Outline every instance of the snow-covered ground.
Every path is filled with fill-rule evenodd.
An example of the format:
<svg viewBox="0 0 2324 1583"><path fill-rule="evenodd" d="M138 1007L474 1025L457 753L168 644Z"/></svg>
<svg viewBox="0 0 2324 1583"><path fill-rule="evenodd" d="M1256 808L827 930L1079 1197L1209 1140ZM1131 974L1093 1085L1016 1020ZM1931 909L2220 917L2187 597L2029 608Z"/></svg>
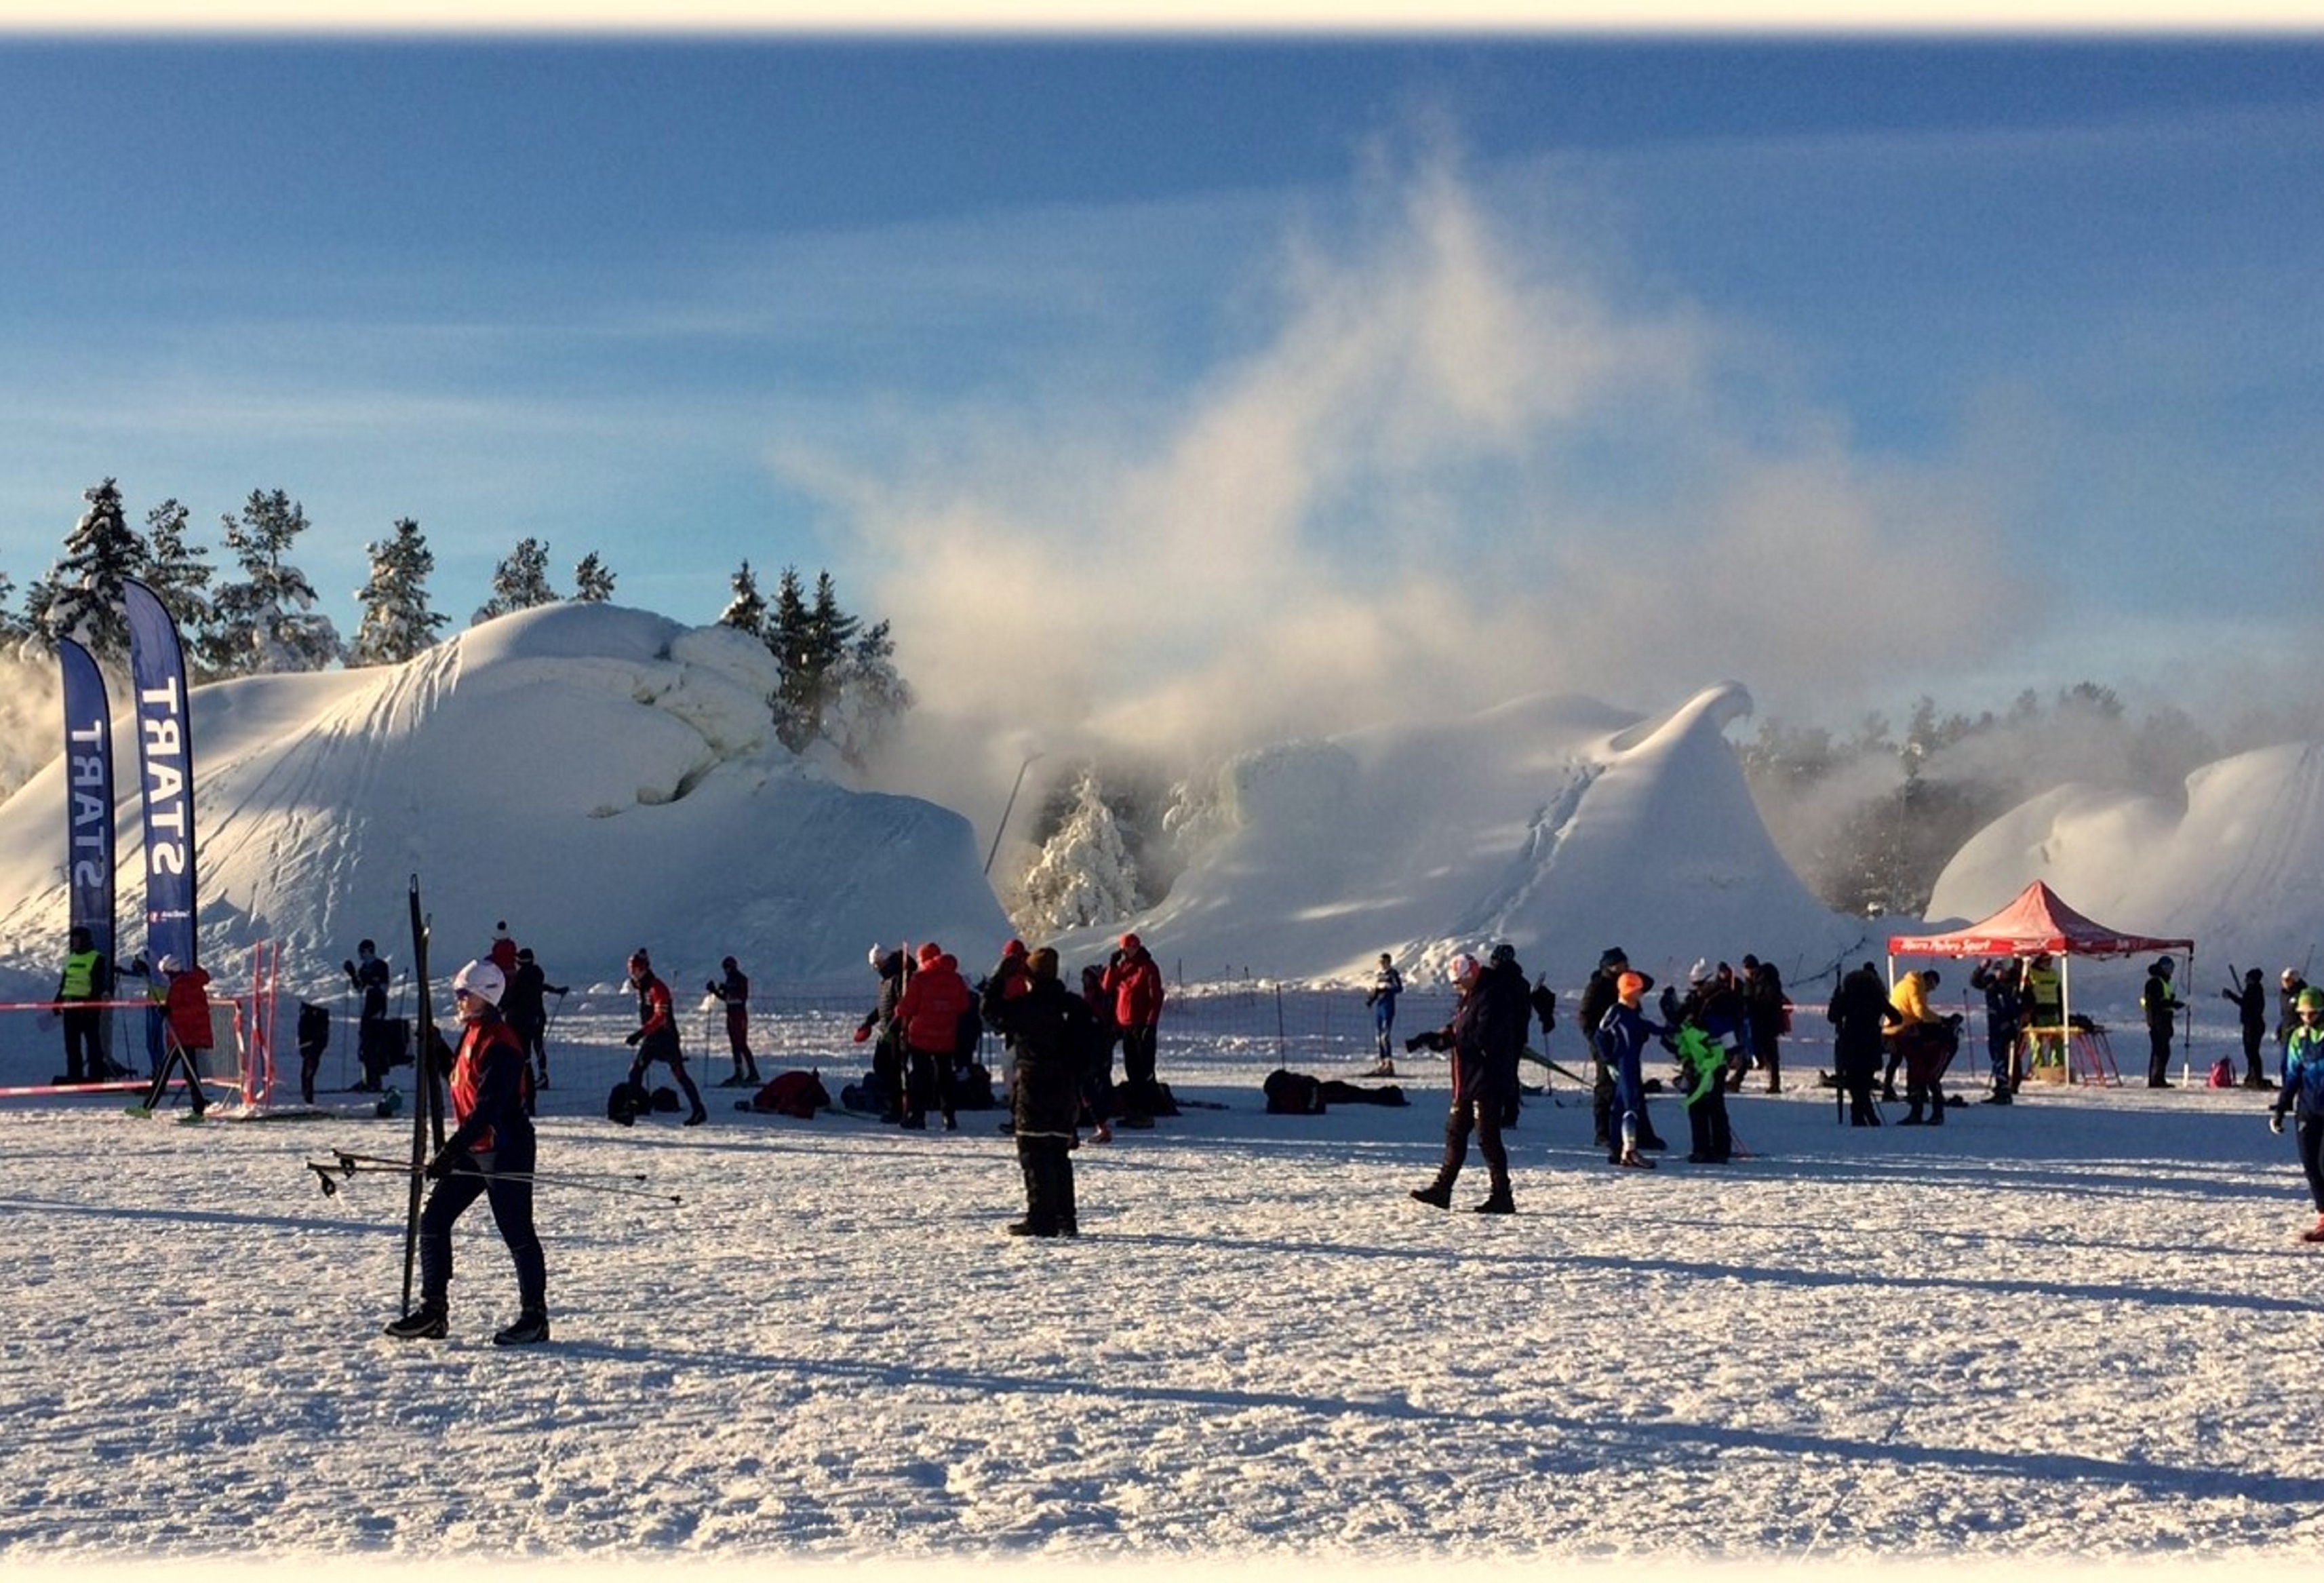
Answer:
<svg viewBox="0 0 2324 1583"><path fill-rule="evenodd" d="M514 1308L507 1260L481 1206L462 1224L450 1340L399 1344L378 1334L401 1294L403 1181L365 1174L323 1197L306 1160L409 1150L406 1117L173 1125L124 1116L114 1099L21 1099L0 1107L0 1550L11 1565L450 1559L466 1568L620 1561L1256 1565L1323 1560L1401 1569L1515 1556L1849 1566L1867 1560L2200 1560L2287 1571L2324 1532L2324 1464L2310 1396L2324 1251L2295 1240L2313 1218L2290 1148L2245 1091L2031 1088L2017 1107L1965 1106L1942 1129L1840 1128L1809 1045L1793 1051L1791 1090L1733 1102L1747 1161L1621 1173L1591 1148L1587 1104L1569 1084L1529 1100L1515 1137L1517 1217L1504 1221L1416 1205L1440 1146L1442 1064L1406 1059L1407 1108L1346 1106L1317 1118L1266 1116L1258 1087L1277 1060L1327 1077L1360 1069L1355 1038L1165 1037L1162 1075L1204 1107L1076 1153L1083 1236L1030 1243L1001 1233L1021 1206L1012 1149L991 1112L919 1135L837 1114L801 1122L740 1116L713 1089L714 1125L613 1126L598 1113L626 1022L613 1004L563 1018L543 1122L543 1172L635 1174L683 1202L544 1189L555 1340L512 1353L488 1342ZM858 1063L841 1014L762 1025L762 1065L847 1076ZM1657 1124L1684 1151L1682 1112L1661 1098ZM1475 1163L1455 1204L1482 1196Z"/></svg>

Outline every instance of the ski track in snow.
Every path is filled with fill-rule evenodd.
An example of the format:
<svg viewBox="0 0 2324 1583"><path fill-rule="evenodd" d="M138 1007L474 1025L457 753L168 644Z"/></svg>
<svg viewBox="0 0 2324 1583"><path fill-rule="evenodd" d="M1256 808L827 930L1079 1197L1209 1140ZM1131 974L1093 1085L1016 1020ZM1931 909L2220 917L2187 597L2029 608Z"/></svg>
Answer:
<svg viewBox="0 0 2324 1583"><path fill-rule="evenodd" d="M1626 1562L1858 1565L1873 1560L2293 1561L2324 1532L2324 1467L2305 1393L2323 1252L2294 1240L2310 1218L2289 1143L2266 1133L2263 1097L2230 1091L2044 1090L2008 1111L1969 1106L1941 1130L1838 1129L1828 1089L1736 1097L1735 1126L1755 1157L1723 1171L1684 1164L1683 1112L1655 1100L1666 1168L1616 1174L1591 1147L1582 1097L1533 1097L1513 1138L1518 1217L1500 1221L1413 1204L1440 1146L1443 1066L1407 1067L1411 1107L1339 1106L1322 1117L1266 1116L1258 1091L1274 1049L1164 1041L1163 1073L1184 1096L1223 1102L1076 1153L1084 1236L1066 1244L1002 1236L1022 1200L998 1112L964 1113L960 1133L912 1134L837 1114L802 1123L736 1115L733 1089L706 1088L715 1125L689 1132L659 1116L624 1132L595 1112L625 1055L615 1014L563 1018L540 1168L552 1173L642 1171L683 1205L544 1190L555 1341L521 1353L489 1345L514 1307L505 1255L481 1204L461 1224L451 1340L403 1345L378 1335L401 1290L402 1188L396 1176L360 1175L325 1199L301 1163L336 1148L401 1157L405 1117L180 1126L124 1117L110 1100L16 1101L0 1111L0 1216L16 1278L0 1299L0 1551L15 1563L458 1558L512 1565L578 1560L1275 1563L1320 1557L1410 1567L1531 1554ZM827 1059L827 1032L762 1052L764 1071L817 1061L835 1092L855 1063ZM1355 1040L1290 1051L1290 1065L1329 1077L1360 1069ZM1484 1193L1473 1158L1455 1205Z"/></svg>

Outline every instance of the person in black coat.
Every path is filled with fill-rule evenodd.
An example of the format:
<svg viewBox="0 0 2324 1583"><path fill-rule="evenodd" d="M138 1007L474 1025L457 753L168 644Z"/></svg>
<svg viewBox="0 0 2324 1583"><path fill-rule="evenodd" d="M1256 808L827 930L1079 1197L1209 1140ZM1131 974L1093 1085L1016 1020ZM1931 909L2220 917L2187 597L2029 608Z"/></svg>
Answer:
<svg viewBox="0 0 2324 1583"><path fill-rule="evenodd" d="M1969 973L1969 986L1982 992L1985 998L1992 1090L1985 1103L2006 1105L2011 1103L2019 1080L2016 1064L2016 1045L2025 1010L2021 973L2014 958L2005 958L1980 963Z"/></svg>
<svg viewBox="0 0 2324 1583"><path fill-rule="evenodd" d="M1747 954L1743 958L1742 991L1754 1068L1766 1072L1766 1092L1773 1094L1781 1092L1780 1042L1787 1028L1789 1007L1781 975L1775 965Z"/></svg>
<svg viewBox="0 0 2324 1583"><path fill-rule="evenodd" d="M1845 976L1836 986L1826 1014L1835 1029L1834 1044L1836 1078L1848 1096L1852 1126L1879 1126L1880 1116L1872 1098L1872 1086L1882 1064L1882 1032L1887 1025L1903 1023L1903 1015L1895 1009L1876 968L1868 961Z"/></svg>
<svg viewBox="0 0 2324 1583"><path fill-rule="evenodd" d="M2176 1029L2176 1018L2183 1007L2172 986L2173 958L2163 955L2151 967L2142 993L2141 1006L2149 1032L2150 1051L2147 1086L2154 1089L2172 1087L2167 1077L2172 1041Z"/></svg>
<svg viewBox="0 0 2324 1583"><path fill-rule="evenodd" d="M551 993L562 997L570 986L549 986L530 947L516 951L517 967L506 978L507 986L502 1006L502 1016L517 1034L534 1067L533 1087L544 1090L550 1086L544 1039L548 1023L546 995Z"/></svg>
<svg viewBox="0 0 2324 1583"><path fill-rule="evenodd" d="M387 1026L388 986L392 977L387 959L375 954L374 941L367 939L359 942L357 958L343 962L343 969L360 996L356 1047L362 1076L355 1091L378 1092L383 1088L385 1072L394 1062L393 1037Z"/></svg>
<svg viewBox="0 0 2324 1583"><path fill-rule="evenodd" d="M1009 1235L1042 1237L1078 1236L1076 1196L1071 1158L1082 1102L1082 1086L1097 1039L1097 1021L1086 1003L1059 982L1057 952L1045 946L1028 954L1023 976L1011 986L996 975L987 980L982 1006L983 1020L1000 1031L1012 1051L1012 1125L1027 1199L1026 1217L1007 1226Z"/></svg>
<svg viewBox="0 0 2324 1583"><path fill-rule="evenodd" d="M2243 973L2241 992L2232 986L2222 990L2221 995L2237 1006L2246 1068L2243 1084L2244 1088L2267 1088L2260 1051L2268 1026L2268 1003L2261 969L2254 968Z"/></svg>
<svg viewBox="0 0 2324 1583"><path fill-rule="evenodd" d="M1451 1207L1451 1190L1465 1162L1470 1134L1474 1131L1489 1173L1489 1195L1472 1208L1482 1214L1514 1214L1506 1147L1501 1137L1505 1085L1514 1083L1516 1060L1531 1012L1525 978L1512 958L1505 966L1512 971L1488 970L1465 953L1455 958L1452 973L1461 998L1451 1027L1452 1088L1443 1161L1435 1179L1427 1187L1412 1190L1412 1198L1443 1209Z"/></svg>

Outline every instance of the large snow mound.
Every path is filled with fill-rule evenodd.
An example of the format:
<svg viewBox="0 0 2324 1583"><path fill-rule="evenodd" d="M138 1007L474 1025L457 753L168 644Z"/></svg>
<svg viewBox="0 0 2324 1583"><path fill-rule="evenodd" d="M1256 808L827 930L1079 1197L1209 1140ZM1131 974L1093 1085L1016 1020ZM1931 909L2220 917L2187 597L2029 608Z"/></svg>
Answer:
<svg viewBox="0 0 2324 1583"><path fill-rule="evenodd" d="M849 791L804 766L774 738L766 701L778 675L763 644L724 627L691 628L636 609L567 602L506 617L461 634L399 667L222 682L191 695L203 952L209 965L235 965L260 939L281 946L286 983L312 985L368 935L401 957L410 881L418 875L445 968L487 946L496 920L537 950L553 982L617 980L629 950L646 944L676 983L704 977L730 952L765 984L860 977L871 941L939 938L972 960L996 954L1010 927L982 875L973 830L960 816L921 800ZM66 922L62 765L52 763L0 809L1 969L28 988L52 986ZM122 908L133 921L143 900L136 754L125 707L115 702ZM143 942L134 921L119 938L124 958Z"/></svg>
<svg viewBox="0 0 2324 1583"><path fill-rule="evenodd" d="M1508 940L1526 967L1563 986L1580 984L1609 945L1665 979L1705 954L1735 961L1748 950L1777 962L1788 979L1812 977L1866 945L1867 927L1816 902L1776 850L1753 805L1724 728L1750 711L1748 692L1730 682L1707 689L1663 718L1646 718L1573 696L1538 695L1466 716L1277 746L1232 760L1220 774L1212 836L1162 903L1129 923L1175 977L1360 978L1385 950L1408 973L1437 973L1455 952ZM1068 956L1101 954L1117 928L1068 936Z"/></svg>
<svg viewBox="0 0 2324 1583"><path fill-rule="evenodd" d="M2006 903L2032 879L2043 879L2074 908L2112 927L2152 934L2191 937L2207 962L2262 967L2271 984L2281 967L2309 961L2324 930L2324 744L2292 744L2246 753L2205 766L2187 777L2184 803L2076 784L2057 788L2021 804L1972 838L1939 876L1929 907L1932 918L1973 921Z"/></svg>

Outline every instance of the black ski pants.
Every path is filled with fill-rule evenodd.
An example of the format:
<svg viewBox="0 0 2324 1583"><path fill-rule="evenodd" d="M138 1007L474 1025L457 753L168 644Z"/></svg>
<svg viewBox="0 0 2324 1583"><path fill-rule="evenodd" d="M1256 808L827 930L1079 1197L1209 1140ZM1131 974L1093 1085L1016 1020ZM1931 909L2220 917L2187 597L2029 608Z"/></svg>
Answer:
<svg viewBox="0 0 2324 1583"><path fill-rule="evenodd" d="M1070 1153L1073 1139L1063 1135L1021 1133L1016 1139L1019 1160L1026 1190L1028 1225L1036 1236L1078 1235L1074 1181Z"/></svg>
<svg viewBox="0 0 2324 1583"><path fill-rule="evenodd" d="M1501 1134L1502 1096L1490 1081L1475 1084L1473 1092L1462 1093L1467 1085L1456 1078L1456 1096L1448 1115L1443 1159L1434 1185L1448 1190L1458 1178L1465 1162L1471 1131L1477 1134L1479 1150L1488 1168L1490 1190L1494 1197L1507 1198L1510 1191L1508 1159Z"/></svg>
<svg viewBox="0 0 2324 1583"><path fill-rule="evenodd" d="M487 1199L497 1227L515 1266L521 1307L528 1312L546 1312L545 1255L533 1221L533 1188L530 1177L534 1162L534 1150L499 1150L474 1156L474 1171L447 1176L434 1183L420 1217L418 1239L423 1305L444 1306L453 1272L452 1230L458 1218L480 1196Z"/></svg>

